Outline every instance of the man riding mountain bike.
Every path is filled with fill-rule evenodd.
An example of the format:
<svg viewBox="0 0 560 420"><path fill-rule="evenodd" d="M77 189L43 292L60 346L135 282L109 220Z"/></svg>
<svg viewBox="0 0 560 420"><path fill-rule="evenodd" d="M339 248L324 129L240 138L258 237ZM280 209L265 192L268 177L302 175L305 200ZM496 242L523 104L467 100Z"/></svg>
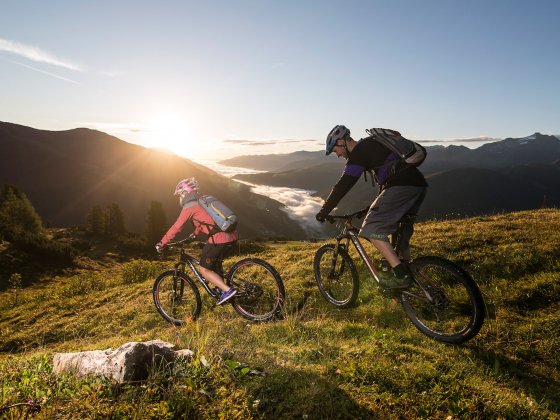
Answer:
<svg viewBox="0 0 560 420"><path fill-rule="evenodd" d="M326 156L333 152L339 157L345 158L347 162L341 177L334 186L323 206L316 216L317 221L324 222L329 214L366 171L375 172L375 179L379 187L379 193L371 205L358 234L371 242L392 268L381 278L381 286L394 289L406 289L412 285L412 280L407 263L410 258L409 242L413 232L414 221L425 196L428 186L422 173L415 167L406 163L395 153L374 138L369 137L356 141L350 137L350 130L343 125L337 125L330 132L326 140ZM394 235L400 223L401 224L400 255L398 255L389 241L388 235ZM386 131L400 135L397 131L388 130Z"/></svg>

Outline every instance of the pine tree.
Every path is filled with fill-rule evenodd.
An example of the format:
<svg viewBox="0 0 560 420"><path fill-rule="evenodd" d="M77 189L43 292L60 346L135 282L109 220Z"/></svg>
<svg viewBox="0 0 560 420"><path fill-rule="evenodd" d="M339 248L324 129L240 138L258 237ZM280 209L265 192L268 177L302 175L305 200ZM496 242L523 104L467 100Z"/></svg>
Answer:
<svg viewBox="0 0 560 420"><path fill-rule="evenodd" d="M169 226L167 217L164 209L162 203L155 201L151 201L150 206L148 210L147 217L147 221L146 225L145 234L147 245L153 245L160 241L162 237L165 233Z"/></svg>
<svg viewBox="0 0 560 420"><path fill-rule="evenodd" d="M44 236L44 231L41 219L24 193L20 191L14 186L4 185L0 193L0 238L4 238L10 240L14 240L26 233L31 235Z"/></svg>
<svg viewBox="0 0 560 420"><path fill-rule="evenodd" d="M95 235L100 235L104 233L104 215L101 206L95 204L91 209L86 217L86 230Z"/></svg>
<svg viewBox="0 0 560 420"><path fill-rule="evenodd" d="M104 226L104 230L107 235L111 237L117 237L122 235L126 233L124 218L123 214L118 204L114 203L107 207L105 214Z"/></svg>

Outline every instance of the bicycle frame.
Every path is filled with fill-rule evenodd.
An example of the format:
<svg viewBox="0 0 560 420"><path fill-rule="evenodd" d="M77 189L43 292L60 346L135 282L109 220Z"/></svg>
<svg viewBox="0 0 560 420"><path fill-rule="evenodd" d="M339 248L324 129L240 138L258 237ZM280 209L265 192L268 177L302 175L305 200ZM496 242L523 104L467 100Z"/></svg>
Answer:
<svg viewBox="0 0 560 420"><path fill-rule="evenodd" d="M180 254L179 261L175 264L174 268L175 270L174 279L176 279L179 273L183 274L187 265L190 269L199 283L200 283L209 295L213 297L217 297L217 293L213 290L207 281L201 276L199 272L196 268L195 263L197 266L200 262L199 260L185 252L183 245L182 243L171 244L175 246L180 245ZM174 289L176 288L176 284L174 284Z"/></svg>
<svg viewBox="0 0 560 420"><path fill-rule="evenodd" d="M348 248L349 241L351 241L374 279L379 285L380 279L377 270L358 237L358 230L352 223L350 218L345 218L344 225L341 233L336 237L337 245L333 258L336 259L338 252L338 247L340 246L340 242L346 239L346 248Z"/></svg>
<svg viewBox="0 0 560 420"><path fill-rule="evenodd" d="M345 239L347 240L346 248L348 248L348 242L351 240L362 260L365 264L375 281L380 285L380 278L378 272L359 239L358 235L359 231L352 223L352 219L357 215L356 214L341 216L329 216L335 218L344 219L344 225L340 234L336 236L337 246L333 255L333 261L335 261L338 255L338 247L341 246L340 242ZM415 282L422 291L424 295L429 302L433 302L433 297L424 285L416 279L414 279ZM413 295L407 291L403 291L402 294ZM401 233L398 231L397 235ZM416 297L420 296L414 295Z"/></svg>

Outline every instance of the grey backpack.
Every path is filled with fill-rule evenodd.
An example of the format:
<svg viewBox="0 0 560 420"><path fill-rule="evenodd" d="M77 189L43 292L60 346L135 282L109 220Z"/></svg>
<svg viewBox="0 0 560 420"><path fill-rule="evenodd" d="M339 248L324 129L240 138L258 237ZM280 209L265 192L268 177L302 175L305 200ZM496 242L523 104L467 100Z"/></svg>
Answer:
<svg viewBox="0 0 560 420"><path fill-rule="evenodd" d="M395 153L406 163L416 167L421 165L426 158L427 152L424 147L417 143L401 136L399 132L392 130L380 128L373 128L365 131L372 138L378 141Z"/></svg>
<svg viewBox="0 0 560 420"><path fill-rule="evenodd" d="M226 232L234 232L238 222L237 217L232 210L215 197L207 195L198 198L198 204L209 214L219 230Z"/></svg>

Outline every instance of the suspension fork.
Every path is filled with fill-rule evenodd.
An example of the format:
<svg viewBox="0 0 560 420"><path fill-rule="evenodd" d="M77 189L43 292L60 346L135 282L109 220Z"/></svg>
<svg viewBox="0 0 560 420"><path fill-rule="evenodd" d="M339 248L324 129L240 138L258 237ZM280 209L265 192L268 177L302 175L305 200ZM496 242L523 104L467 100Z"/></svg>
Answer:
<svg viewBox="0 0 560 420"><path fill-rule="evenodd" d="M180 275L180 274L184 273L185 269L185 264L181 259L179 262L175 264L173 278L173 294L176 296L182 296L184 291L184 283L180 281L180 289L178 292L178 287L177 287Z"/></svg>
<svg viewBox="0 0 560 420"><path fill-rule="evenodd" d="M343 273L345 268L345 263L344 259L341 261L338 274L336 271L336 264L340 249L347 251L350 239L347 235L343 233L343 234L336 237L337 242L335 246L331 261L331 265L330 270L328 274L328 278L334 279L335 278ZM346 243L340 243L346 239Z"/></svg>

